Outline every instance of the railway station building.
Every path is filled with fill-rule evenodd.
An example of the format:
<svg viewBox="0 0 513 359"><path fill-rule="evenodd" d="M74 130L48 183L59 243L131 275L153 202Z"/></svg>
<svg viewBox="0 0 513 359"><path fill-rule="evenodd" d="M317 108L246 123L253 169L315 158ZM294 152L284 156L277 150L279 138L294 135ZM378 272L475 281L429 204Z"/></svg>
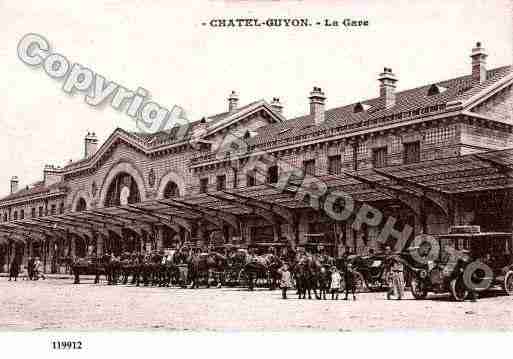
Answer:
<svg viewBox="0 0 513 359"><path fill-rule="evenodd" d="M491 69L487 67L487 52L479 42L460 61L468 61L468 72L452 79L437 81L406 90L396 90L401 75L386 67L377 77L375 98L330 109L325 108L327 93L317 86L305 96L306 115L290 119L284 117L280 99L260 100L241 105L235 90L228 97L225 112L204 117L189 124L151 134L132 132L117 128L101 146L93 132L83 138L84 158L62 166L45 165L41 181L22 188L19 184L23 174L12 174L9 194L0 199L0 269L6 271L14 256L25 262L29 256L39 256L49 272L59 271L64 263L76 257L99 256L107 252L117 253L160 250L182 246L241 246L270 247L323 246L334 255L339 255L350 248L358 253L381 250L384 243L394 244L399 234L412 238L420 233L434 234L445 233L454 225L477 225L484 231L513 231L513 67L509 65ZM343 193L351 198L353 213L341 218L330 214L328 199L333 193ZM330 207L340 209L348 202L336 201ZM384 242L379 240L385 229L392 234Z"/></svg>

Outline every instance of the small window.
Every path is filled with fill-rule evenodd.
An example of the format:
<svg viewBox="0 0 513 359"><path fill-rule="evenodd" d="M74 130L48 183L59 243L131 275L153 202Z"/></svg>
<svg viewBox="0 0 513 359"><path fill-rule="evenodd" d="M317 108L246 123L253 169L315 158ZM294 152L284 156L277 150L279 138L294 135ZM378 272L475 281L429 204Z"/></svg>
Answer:
<svg viewBox="0 0 513 359"><path fill-rule="evenodd" d="M328 173L331 175L338 175L340 174L341 166L341 156L339 155L335 155L333 156L329 156L328 159Z"/></svg>
<svg viewBox="0 0 513 359"><path fill-rule="evenodd" d="M315 160L313 159L311 160L307 160L303 162L303 169L305 174L315 176Z"/></svg>
<svg viewBox="0 0 513 359"><path fill-rule="evenodd" d="M39 217L42 217L43 215L43 208L41 205L39 208Z"/></svg>
<svg viewBox="0 0 513 359"><path fill-rule="evenodd" d="M221 191L226 189L226 175L221 175L217 176L217 191Z"/></svg>
<svg viewBox="0 0 513 359"><path fill-rule="evenodd" d="M248 172L246 178L247 186L250 187L255 186L256 184L256 170L252 170Z"/></svg>
<svg viewBox="0 0 513 359"><path fill-rule="evenodd" d="M31 216L32 218L36 217L36 208L32 208L31 211Z"/></svg>
<svg viewBox="0 0 513 359"><path fill-rule="evenodd" d="M4 221L5 223L8 219L7 213L4 213Z"/></svg>
<svg viewBox="0 0 513 359"><path fill-rule="evenodd" d="M56 213L56 206L57 205L53 204L51 206L51 212L50 210L51 215L55 215Z"/></svg>
<svg viewBox="0 0 513 359"><path fill-rule="evenodd" d="M62 214L64 213L64 203L60 203L59 213Z"/></svg>
<svg viewBox="0 0 513 359"><path fill-rule="evenodd" d="M354 105L353 110L354 113L364 112L370 109L371 106L369 105L364 104L360 103L358 103Z"/></svg>
<svg viewBox="0 0 513 359"><path fill-rule="evenodd" d="M14 220L17 220L18 218L18 213L19 212L15 211L13 216Z"/></svg>
<svg viewBox="0 0 513 359"><path fill-rule="evenodd" d="M208 178L204 178L200 179L200 193L206 193L208 189L208 182L209 182Z"/></svg>
<svg viewBox="0 0 513 359"><path fill-rule="evenodd" d="M432 84L428 90L428 96L431 96L439 94L444 92L447 90L446 88L439 85L433 84L433 86Z"/></svg>
<svg viewBox="0 0 513 359"><path fill-rule="evenodd" d="M25 215L24 213L24 209L21 209L20 212L20 219L24 219Z"/></svg>
<svg viewBox="0 0 513 359"><path fill-rule="evenodd" d="M272 184L277 183L278 181L278 167L279 166L275 165L268 168L267 179L267 183Z"/></svg>
<svg viewBox="0 0 513 359"><path fill-rule="evenodd" d="M404 143L404 163L406 164L420 162L420 143L421 142L417 141L416 142L406 143Z"/></svg>
<svg viewBox="0 0 513 359"><path fill-rule="evenodd" d="M382 147L373 150L373 158L372 156L373 167L377 168L384 167L387 165L387 147Z"/></svg>

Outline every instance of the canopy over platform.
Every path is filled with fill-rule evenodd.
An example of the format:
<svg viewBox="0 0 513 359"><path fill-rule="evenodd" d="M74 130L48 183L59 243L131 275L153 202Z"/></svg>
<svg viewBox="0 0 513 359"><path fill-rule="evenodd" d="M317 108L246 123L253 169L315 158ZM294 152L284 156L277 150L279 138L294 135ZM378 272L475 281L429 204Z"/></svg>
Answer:
<svg viewBox="0 0 513 359"><path fill-rule="evenodd" d="M98 235L107 235L114 234L122 238L124 230L140 235L154 231L156 226L165 226L177 232L181 230L191 231L191 223L205 222L220 229L226 224L238 229L242 216L255 216L263 218L272 224L293 223L295 210L299 208L308 208L310 204L302 200L303 196L297 194L308 192L309 185L302 186L302 179L296 178L289 183L283 191L273 184L262 184L255 186L158 200L154 199L123 206L102 208L42 217L32 218L0 223L0 244L10 241L22 242L30 239L40 241L49 237L66 238L70 233L82 238ZM350 195L356 202L371 202L387 200L402 200L410 198L427 198L445 210L449 199L461 194L482 191L513 189L513 149L509 149L409 164L384 167L359 171L348 171L338 175L328 175L317 178L327 185L328 192L342 191Z"/></svg>

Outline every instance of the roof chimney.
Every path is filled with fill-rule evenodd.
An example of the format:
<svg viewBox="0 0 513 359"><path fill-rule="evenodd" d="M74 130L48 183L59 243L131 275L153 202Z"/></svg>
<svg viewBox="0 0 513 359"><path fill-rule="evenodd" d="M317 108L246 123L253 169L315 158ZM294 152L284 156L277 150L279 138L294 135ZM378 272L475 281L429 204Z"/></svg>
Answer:
<svg viewBox="0 0 513 359"><path fill-rule="evenodd" d="M10 181L10 193L12 194L18 191L18 187L19 181L17 176L13 176Z"/></svg>
<svg viewBox="0 0 513 359"><path fill-rule="evenodd" d="M94 132L90 133L89 131L85 138L84 143L84 157L87 158L93 155L97 150L98 144L98 140Z"/></svg>
<svg viewBox="0 0 513 359"><path fill-rule="evenodd" d="M59 182L62 180L62 176L60 172L60 168L53 165L48 164L44 166L43 178L44 177L44 186L49 186Z"/></svg>
<svg viewBox="0 0 513 359"><path fill-rule="evenodd" d="M282 113L283 107L283 106L281 103L279 98L278 97L274 97L271 103L271 106L274 111L278 113Z"/></svg>
<svg viewBox="0 0 513 359"><path fill-rule="evenodd" d="M397 79L391 68L386 68L386 66L378 79L380 82L380 98L384 99L384 104L386 108L394 107L396 100L395 90Z"/></svg>
<svg viewBox="0 0 513 359"><path fill-rule="evenodd" d="M232 91L228 99L229 111L230 113L234 111L238 108L239 103L239 99L238 94L234 91Z"/></svg>
<svg viewBox="0 0 513 359"><path fill-rule="evenodd" d="M326 98L324 93L321 88L317 87L313 87L313 89L310 93L309 100L310 98L310 116L312 114L315 125L319 125L323 123L325 119L325 102Z"/></svg>
<svg viewBox="0 0 513 359"><path fill-rule="evenodd" d="M486 59L488 55L485 50L481 45L481 42L477 42L476 47L472 49L472 53L470 57L472 58L472 77L473 83L481 83L485 81L487 76L486 65Z"/></svg>

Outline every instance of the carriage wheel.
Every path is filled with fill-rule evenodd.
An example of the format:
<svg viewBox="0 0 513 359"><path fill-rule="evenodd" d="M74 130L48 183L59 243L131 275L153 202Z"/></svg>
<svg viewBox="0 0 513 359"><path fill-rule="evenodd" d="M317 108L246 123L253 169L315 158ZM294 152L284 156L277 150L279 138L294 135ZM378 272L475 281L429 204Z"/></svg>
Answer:
<svg viewBox="0 0 513 359"><path fill-rule="evenodd" d="M451 293L455 301L464 301L467 296L468 296L469 292L465 285L464 281L460 278L456 278L452 280L451 279L450 285Z"/></svg>
<svg viewBox="0 0 513 359"><path fill-rule="evenodd" d="M509 296L513 295L513 271L508 271L505 276L503 287L503 288Z"/></svg>
<svg viewBox="0 0 513 359"><path fill-rule="evenodd" d="M411 288L411 292L415 299L421 300L426 298L428 293L426 286L423 282L418 276L414 275L413 275L410 282Z"/></svg>

